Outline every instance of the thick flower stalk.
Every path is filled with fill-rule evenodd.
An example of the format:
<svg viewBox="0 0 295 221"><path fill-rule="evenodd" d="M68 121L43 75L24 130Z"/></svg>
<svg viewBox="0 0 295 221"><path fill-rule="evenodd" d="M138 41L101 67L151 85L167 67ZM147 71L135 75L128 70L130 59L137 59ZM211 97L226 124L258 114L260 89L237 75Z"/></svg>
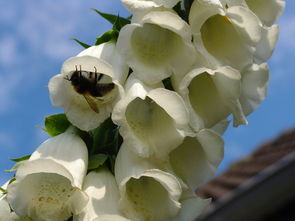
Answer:
<svg viewBox="0 0 295 221"><path fill-rule="evenodd" d="M88 202L88 197L86 193L81 190L83 180L86 174L88 154L86 145L79 136L75 135L71 127L67 132L58 136L49 139L39 146L37 150L31 155L30 159L19 166L15 176L16 180L9 185L7 189L7 199L10 205L17 215L22 216L27 216L36 221L43 220L62 221L68 219L74 214L81 212Z"/></svg>
<svg viewBox="0 0 295 221"><path fill-rule="evenodd" d="M127 70L125 65L119 60L118 63L112 66L104 60L94 56L99 55L105 55L101 57L113 57L109 55L110 53L102 50L102 47L98 47L88 49L76 57L68 59L62 66L61 74L59 74L50 79L48 86L50 94L51 103L56 107L63 108L68 119L72 124L81 129L87 131L91 130L99 126L103 121L109 117L114 105L120 97L122 92L122 88L119 81L124 82L127 75Z"/></svg>
<svg viewBox="0 0 295 221"><path fill-rule="evenodd" d="M138 23L134 23L124 26L120 32L117 44L118 49L122 56L126 59L126 63L131 67L137 77L142 81L150 85L158 83L173 74L187 73L196 60L197 60L195 50L191 41L192 36L190 28L188 24L180 18L177 14L170 11L151 11L144 16Z"/></svg>
<svg viewBox="0 0 295 221"><path fill-rule="evenodd" d="M125 142L130 146L140 155L146 157L152 155L158 158L165 156L182 142L187 133L190 133L190 129L188 126L189 117L188 112L181 97L175 92L162 88L151 88L144 84L133 76L130 76L126 85L126 93L123 99L118 102L113 111L112 116L113 121L120 126L120 132L123 137Z"/></svg>

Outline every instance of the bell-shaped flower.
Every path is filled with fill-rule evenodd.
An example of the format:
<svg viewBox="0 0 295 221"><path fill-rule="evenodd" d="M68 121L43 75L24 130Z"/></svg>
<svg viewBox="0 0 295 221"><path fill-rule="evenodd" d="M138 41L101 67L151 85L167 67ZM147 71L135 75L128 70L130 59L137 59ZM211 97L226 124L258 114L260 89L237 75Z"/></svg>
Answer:
<svg viewBox="0 0 295 221"><path fill-rule="evenodd" d="M248 115L254 111L266 97L267 90L269 78L269 71L267 63L264 63L259 65L255 64L254 64L248 68L243 71L242 76L242 88L241 97L239 98L243 111L245 115Z"/></svg>
<svg viewBox="0 0 295 221"><path fill-rule="evenodd" d="M197 187L206 182L213 176L216 171L218 166L223 158L224 148L224 143L222 138L216 133L211 130L207 129L202 129L197 133L195 137L187 136L184 140L182 144L180 145L169 154L169 162L174 174L182 180L191 190L195 191Z"/></svg>
<svg viewBox="0 0 295 221"><path fill-rule="evenodd" d="M75 134L71 127L66 132L55 137L49 139L40 145L36 151L32 154L29 160L20 165L16 172L15 176L16 180L7 186L7 199L11 207L18 216L27 216L36 221L42 220L53 221L61 221L66 220L74 214L78 214L86 205L88 201L88 195L81 190L83 180L86 174L87 168L88 156L87 147L81 138Z"/></svg>
<svg viewBox="0 0 295 221"><path fill-rule="evenodd" d="M196 56L195 49L191 41L192 37L191 31L189 25L175 13L168 11L155 10L147 13L136 23L129 24L123 27L120 32L117 43L117 47L122 56L125 58L126 62L132 69L137 77L144 82L151 85L158 83L173 74L187 73L196 60Z"/></svg>
<svg viewBox="0 0 295 221"><path fill-rule="evenodd" d="M211 63L218 67L228 65L240 70L252 63L257 44L261 38L261 28L260 21L252 11L245 7L239 6L235 6L227 8L223 7L219 1L215 0L195 0L192 5L189 16L190 25L193 33L195 46Z"/></svg>
<svg viewBox="0 0 295 221"><path fill-rule="evenodd" d="M268 26L272 26L277 19L279 18L283 11L285 7L285 0L221 0L224 6L226 3L229 7L234 6L240 6L240 5L248 7L251 10L257 15L264 25Z"/></svg>
<svg viewBox="0 0 295 221"><path fill-rule="evenodd" d="M181 208L177 216L172 219L172 221L195 221L197 217L203 213L206 208L207 208L211 201L210 199L202 199L195 195L194 191L188 190L186 191L184 191L182 195L182 199L180 200L181 204Z"/></svg>
<svg viewBox="0 0 295 221"><path fill-rule="evenodd" d="M71 123L82 130L89 131L99 126L103 121L109 117L114 105L120 97L123 89L116 77L121 76L123 80L125 74L119 75L118 71L111 66L110 64L99 58L93 56L85 55L71 58L66 61L65 62L62 67L61 73L51 78L48 85L51 101L54 106L59 108L63 108L68 119ZM90 48L88 52L94 52Z"/></svg>
<svg viewBox="0 0 295 221"><path fill-rule="evenodd" d="M190 125L197 131L203 128L211 128L222 120L226 119L228 115L233 114L234 122L234 126L247 123L240 104L239 99L241 92L241 75L238 71L230 67L220 67L219 69L213 70L205 68L200 68L194 69L185 76L179 84L177 90L184 99L185 102L190 111Z"/></svg>
<svg viewBox="0 0 295 221"><path fill-rule="evenodd" d="M123 141L123 143L117 156L115 166L115 175L119 188L121 196L119 203L120 209L126 217L133 221L154 220L170 220L179 213L181 206L179 200L181 196L182 190L181 186L177 178L171 174L155 168L153 164L145 158L142 158L135 154Z"/></svg>
<svg viewBox="0 0 295 221"><path fill-rule="evenodd" d="M279 30L279 26L275 24L269 27L265 26L262 26L261 38L256 47L255 57L254 58L254 62L259 64L262 63L266 62L272 55L276 45L278 38Z"/></svg>
<svg viewBox="0 0 295 221"><path fill-rule="evenodd" d="M120 196L117 184L114 175L106 169L103 168L96 171L91 171L86 177L83 184L83 190L87 193L89 197L89 201L87 205L82 212L74 217L73 221L91 221L98 217L100 218L99 221L104 220L109 220L105 218L110 216L113 221L127 220L122 215L118 207L118 203Z"/></svg>
<svg viewBox="0 0 295 221"><path fill-rule="evenodd" d="M126 85L126 94L124 98L118 102L114 108L112 115L112 118L115 123L120 126L120 132L128 146L131 146L136 153L144 157L152 155L158 158L165 157L172 150L182 143L186 133L190 133L190 130L188 126L189 120L189 114L181 97L175 92L159 87L154 89L147 86L137 79L136 79L133 74L129 76Z"/></svg>
<svg viewBox="0 0 295 221"><path fill-rule="evenodd" d="M173 8L177 3L181 1L182 0L148 0L150 1L142 0L121 0L121 1L126 8L133 14L138 13L140 13L144 11L150 10L154 8L162 7L169 8Z"/></svg>

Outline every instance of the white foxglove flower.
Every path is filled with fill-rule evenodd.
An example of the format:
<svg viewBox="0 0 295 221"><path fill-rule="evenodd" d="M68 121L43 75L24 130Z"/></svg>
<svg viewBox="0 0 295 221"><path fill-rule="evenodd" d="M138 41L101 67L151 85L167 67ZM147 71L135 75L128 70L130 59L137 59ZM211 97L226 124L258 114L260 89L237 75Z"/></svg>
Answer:
<svg viewBox="0 0 295 221"><path fill-rule="evenodd" d="M136 23L128 24L121 29L118 39L117 46L120 53L125 58L126 62L132 69L140 80L148 84L155 84L172 75L172 73L176 74L187 73L196 60L195 50L191 42L192 36L189 25L176 14L169 11L151 11Z"/></svg>
<svg viewBox="0 0 295 221"><path fill-rule="evenodd" d="M180 0L148 0L150 1L144 0L121 0L121 1L126 8L133 14L135 13L139 13L144 11L151 10L151 9L161 7L161 6L167 8L173 8Z"/></svg>
<svg viewBox="0 0 295 221"><path fill-rule="evenodd" d="M49 89L51 102L56 107L63 108L68 119L71 123L82 130L88 131L97 127L106 119L110 116L113 106L121 96L122 88L115 76L112 66L103 60L89 55L70 58L62 66L61 74L59 74L50 79L48 87Z"/></svg>
<svg viewBox="0 0 295 221"><path fill-rule="evenodd" d="M254 64L245 70L242 74L242 89L241 96L239 99L242 106L243 111L245 115L248 115L255 110L264 99L265 99L267 91L269 76L269 71L267 63L264 63L259 65L255 64Z"/></svg>
<svg viewBox="0 0 295 221"><path fill-rule="evenodd" d="M223 158L224 148L224 144L222 138L216 133L211 130L207 129L202 129L197 133L195 137L186 137L183 143L170 153L169 158L169 162L174 173L177 177L181 178L184 183L188 185L191 190L196 190L198 186L208 181L208 179L212 177L216 171L218 166Z"/></svg>
<svg viewBox="0 0 295 221"><path fill-rule="evenodd" d="M261 38L261 28L260 21L254 13L246 7L238 6L230 7L226 9L218 0L195 0L192 5L189 16L190 25L193 33L195 46L208 60L216 66L223 66L228 65L240 70L252 63L257 44Z"/></svg>
<svg viewBox="0 0 295 221"><path fill-rule="evenodd" d="M257 15L264 25L269 26L273 25L275 21L279 18L283 11L285 7L285 0L221 0L224 5L233 6L238 6L240 5L248 7Z"/></svg>
<svg viewBox="0 0 295 221"><path fill-rule="evenodd" d="M74 221L90 221L95 220L96 217L100 217L101 218L96 220L106 220L102 218L108 215L116 216L120 218L113 218L114 221L119 220L125 220L121 213L119 212L118 203L120 196L117 184L114 176L106 169L101 169L99 170L90 172L85 178L83 186L83 190L87 193L89 197L89 201L87 205L81 213L74 217Z"/></svg>
<svg viewBox="0 0 295 221"><path fill-rule="evenodd" d="M175 92L162 88L151 88L145 85L132 75L130 75L126 84L126 94L124 98L118 102L113 111L112 118L115 123L120 126L120 132L128 146L131 146L140 156L147 157L152 155L157 158L161 158L167 155L172 150L182 143L185 136L189 131L188 125L189 117L188 112L181 97Z"/></svg>
<svg viewBox="0 0 295 221"><path fill-rule="evenodd" d="M123 143L117 156L115 167L115 175L119 188L121 196L119 203L120 208L126 217L133 221L154 220L170 220L177 215L181 207L179 200L182 192L181 186L177 178L171 174L157 169L151 169L155 167L147 159L139 157L140 156L134 154L125 143Z"/></svg>
<svg viewBox="0 0 295 221"><path fill-rule="evenodd" d="M83 180L86 174L88 157L87 148L85 144L80 137L74 134L71 127L65 133L49 139L40 145L38 149L31 155L30 159L22 164L17 170L15 176L16 180L8 186L7 192L7 199L10 205L17 215L22 216L27 216L36 221L42 220L51 221L62 221L68 219L74 214L78 214L86 205L88 201L88 195L81 190Z"/></svg>
<svg viewBox="0 0 295 221"><path fill-rule="evenodd" d="M256 47L256 50L254 60L255 63L263 63L267 61L272 55L276 45L278 38L279 30L279 26L275 24L270 27L264 26L262 26L261 38Z"/></svg>
<svg viewBox="0 0 295 221"><path fill-rule="evenodd" d="M203 68L194 69L185 76L179 84L179 88L176 89L184 99L185 103L189 107L191 116L190 121L191 126L197 131L203 128L208 128L212 127L221 121L227 118L228 115L233 114L234 120L234 126L247 123L240 104L239 99L241 92L241 76L238 71L230 67L221 67L215 70Z"/></svg>
<svg viewBox="0 0 295 221"><path fill-rule="evenodd" d="M77 55L78 56L86 56L86 55L95 57L101 59L105 61L111 65L114 73L114 79L118 80L121 85L124 85L125 81L126 81L129 69L129 68L122 57L117 50L115 42L111 41L109 42L103 43L97 46L92 46L84 50Z"/></svg>
<svg viewBox="0 0 295 221"><path fill-rule="evenodd" d="M196 196L194 192L189 190L184 193L183 194L183 199L180 200L181 204L181 209L176 217L173 218L172 221L195 221L198 216L202 214L203 211L207 208L211 201L210 199L202 199Z"/></svg>

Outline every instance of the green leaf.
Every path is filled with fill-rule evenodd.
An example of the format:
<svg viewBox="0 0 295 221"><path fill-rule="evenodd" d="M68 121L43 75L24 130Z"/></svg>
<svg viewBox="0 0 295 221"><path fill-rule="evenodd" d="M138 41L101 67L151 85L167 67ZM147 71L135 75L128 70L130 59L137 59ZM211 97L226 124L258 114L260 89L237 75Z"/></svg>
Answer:
<svg viewBox="0 0 295 221"><path fill-rule="evenodd" d="M9 159L15 162L20 162L26 160L28 160L29 159L31 155L25 155L27 156L22 156L24 157Z"/></svg>
<svg viewBox="0 0 295 221"><path fill-rule="evenodd" d="M7 191L1 187L0 188L0 192L1 190L2 194L7 194Z"/></svg>
<svg viewBox="0 0 295 221"><path fill-rule="evenodd" d="M67 128L71 125L67 118L65 114L54 114L56 115L47 116L45 119L45 131L51 136L56 136L60 134L65 132Z"/></svg>
<svg viewBox="0 0 295 221"><path fill-rule="evenodd" d="M120 22L122 26L120 27L126 26L124 25L129 24L131 23L129 19L127 18L120 17L119 15L108 14L106 13L101 12L96 9L92 8L93 12L94 11L104 18L112 24L114 25L117 21L119 17Z"/></svg>
<svg viewBox="0 0 295 221"><path fill-rule="evenodd" d="M10 184L16 180L16 178L14 177L9 181L9 185Z"/></svg>
<svg viewBox="0 0 295 221"><path fill-rule="evenodd" d="M86 48L88 48L92 46L82 42L75 38L71 38L70 40L74 40L75 41L83 47Z"/></svg>
<svg viewBox="0 0 295 221"><path fill-rule="evenodd" d="M88 163L88 168L89 170L96 169L103 165L106 161L108 159L108 155L104 154L98 154L90 156Z"/></svg>
<svg viewBox="0 0 295 221"><path fill-rule="evenodd" d="M118 34L118 31L110 30L108 31L96 38L95 46L96 45L100 45L100 44L114 40L117 40L119 32Z"/></svg>

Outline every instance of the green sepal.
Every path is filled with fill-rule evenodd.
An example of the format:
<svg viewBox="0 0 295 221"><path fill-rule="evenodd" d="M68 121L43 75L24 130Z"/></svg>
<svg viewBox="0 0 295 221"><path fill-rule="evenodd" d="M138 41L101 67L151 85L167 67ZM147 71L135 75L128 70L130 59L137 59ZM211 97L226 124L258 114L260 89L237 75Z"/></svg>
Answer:
<svg viewBox="0 0 295 221"><path fill-rule="evenodd" d="M2 192L2 194L7 194L7 190L6 190L1 187L0 188L0 192Z"/></svg>
<svg viewBox="0 0 295 221"><path fill-rule="evenodd" d="M56 115L47 116L45 119L45 128L44 130L51 136L56 136L60 134L65 132L67 128L71 125L67 118L65 114L54 114Z"/></svg>
<svg viewBox="0 0 295 221"><path fill-rule="evenodd" d="M122 28L124 26L131 23L130 19L121 17L118 15L109 14L101 12L96 9L92 8L92 10L99 14L101 16L112 24L114 25L119 20Z"/></svg>
<svg viewBox="0 0 295 221"><path fill-rule="evenodd" d="M93 155L89 157L88 166L88 170L93 170L98 168L104 164L108 158L108 155L104 154L96 154L94 155Z"/></svg>
<svg viewBox="0 0 295 221"><path fill-rule="evenodd" d="M29 159L31 155L27 155L22 157L10 159L11 161L18 162L24 161Z"/></svg>
<svg viewBox="0 0 295 221"><path fill-rule="evenodd" d="M75 41L79 44L86 49L87 48L91 47L91 45L89 45L85 43L84 43L79 40L75 38L71 38L70 40L74 40Z"/></svg>
<svg viewBox="0 0 295 221"><path fill-rule="evenodd" d="M118 31L110 30L97 37L96 40L95 45L99 45L106 42L112 41L116 41L118 37L119 32Z"/></svg>
<svg viewBox="0 0 295 221"><path fill-rule="evenodd" d="M16 180L16 178L14 177L9 181L9 185L10 184Z"/></svg>
<svg viewBox="0 0 295 221"><path fill-rule="evenodd" d="M18 167L22 164L22 162L27 160L29 159L31 155L25 155L27 156L22 156L24 157L9 159L11 160L15 162L16 162L11 169L7 170L4 171L8 173L16 171Z"/></svg>

